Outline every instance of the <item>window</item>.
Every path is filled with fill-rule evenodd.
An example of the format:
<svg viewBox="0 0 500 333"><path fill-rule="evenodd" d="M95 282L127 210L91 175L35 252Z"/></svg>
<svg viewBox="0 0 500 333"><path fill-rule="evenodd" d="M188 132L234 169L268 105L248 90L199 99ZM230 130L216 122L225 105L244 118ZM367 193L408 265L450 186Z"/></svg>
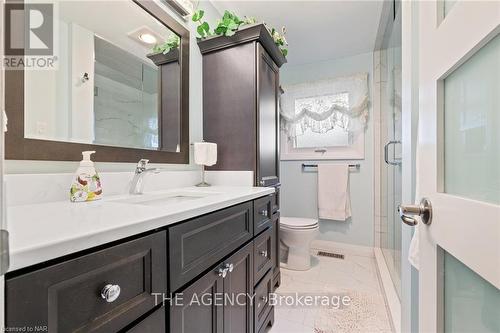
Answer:
<svg viewBox="0 0 500 333"><path fill-rule="evenodd" d="M311 148L324 147L349 146L349 132L346 127L349 121L349 116L342 114L338 115L333 115L323 121L317 121L313 119L308 119L306 124L295 124L297 135L293 140L293 148ZM338 93L340 94L327 95L298 99L295 102L295 115L299 114L305 107L318 106L314 109L317 114L327 111L336 103L347 108L349 107L348 93ZM340 117L340 123L346 126L337 126L335 117Z"/></svg>
<svg viewBox="0 0 500 333"><path fill-rule="evenodd" d="M280 103L281 125L281 160L320 159L364 159L364 131L368 114L368 103L367 74L359 74L354 76L308 83L285 87Z"/></svg>

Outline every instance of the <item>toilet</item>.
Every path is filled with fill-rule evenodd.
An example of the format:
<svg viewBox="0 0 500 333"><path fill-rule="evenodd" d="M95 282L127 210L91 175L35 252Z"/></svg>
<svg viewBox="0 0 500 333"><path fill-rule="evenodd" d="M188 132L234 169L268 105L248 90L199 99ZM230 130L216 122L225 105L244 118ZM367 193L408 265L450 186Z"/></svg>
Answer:
<svg viewBox="0 0 500 333"><path fill-rule="evenodd" d="M280 232L281 244L284 249L281 267L293 270L307 270L311 268L310 244L317 236L319 232L318 219L290 217L280 217Z"/></svg>

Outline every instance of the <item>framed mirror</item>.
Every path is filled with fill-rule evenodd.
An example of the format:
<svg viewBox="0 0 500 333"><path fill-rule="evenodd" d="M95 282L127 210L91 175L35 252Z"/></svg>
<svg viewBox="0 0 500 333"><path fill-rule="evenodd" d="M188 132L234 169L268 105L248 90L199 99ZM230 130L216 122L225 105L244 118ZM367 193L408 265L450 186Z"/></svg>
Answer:
<svg viewBox="0 0 500 333"><path fill-rule="evenodd" d="M99 1L56 1L52 10L53 22L53 51L55 67L51 68L28 68L32 36L25 31L20 32L16 36L25 36L22 50L26 64L21 68L6 69L6 109L9 121L9 129L6 135L6 159L37 160L80 161L83 150L96 150L94 161L107 162L135 162L144 157L155 163L189 163L189 31L167 14L164 9L152 1L143 0L123 1ZM23 5L25 23L31 15L29 5ZM27 24L18 24L24 31Z"/></svg>

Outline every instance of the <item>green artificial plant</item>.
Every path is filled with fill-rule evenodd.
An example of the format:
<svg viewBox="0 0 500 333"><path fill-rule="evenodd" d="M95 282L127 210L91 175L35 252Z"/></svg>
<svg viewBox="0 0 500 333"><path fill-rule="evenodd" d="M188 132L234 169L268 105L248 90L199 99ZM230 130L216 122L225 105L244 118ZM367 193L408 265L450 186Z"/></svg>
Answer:
<svg viewBox="0 0 500 333"><path fill-rule="evenodd" d="M169 36L165 42L164 43L155 45L152 50L155 53L161 53L166 54L171 51L170 50L179 48L180 42L180 37L174 34L170 36Z"/></svg>
<svg viewBox="0 0 500 333"><path fill-rule="evenodd" d="M202 20L204 14L203 10L200 9L195 11L192 17L192 21L198 23L197 32L200 39L215 35L218 36L233 36L238 30L240 26L245 25L253 24L257 23L257 19L254 17L245 17L241 19L234 13L226 10L221 19L218 20L215 29L211 33L209 23ZM271 35L275 43L286 58L288 51L287 46L288 44L284 36L286 32L285 27L282 28L281 32L275 29L269 27L264 23L267 29Z"/></svg>

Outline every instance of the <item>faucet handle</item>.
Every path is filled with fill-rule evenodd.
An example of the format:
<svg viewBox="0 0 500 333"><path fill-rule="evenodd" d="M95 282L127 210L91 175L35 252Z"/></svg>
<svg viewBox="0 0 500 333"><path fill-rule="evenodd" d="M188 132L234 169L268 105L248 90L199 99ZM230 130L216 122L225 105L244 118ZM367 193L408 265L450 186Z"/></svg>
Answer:
<svg viewBox="0 0 500 333"><path fill-rule="evenodd" d="M139 170L144 171L146 168L148 164L149 160L147 159L141 159L138 163L136 169L137 170Z"/></svg>

